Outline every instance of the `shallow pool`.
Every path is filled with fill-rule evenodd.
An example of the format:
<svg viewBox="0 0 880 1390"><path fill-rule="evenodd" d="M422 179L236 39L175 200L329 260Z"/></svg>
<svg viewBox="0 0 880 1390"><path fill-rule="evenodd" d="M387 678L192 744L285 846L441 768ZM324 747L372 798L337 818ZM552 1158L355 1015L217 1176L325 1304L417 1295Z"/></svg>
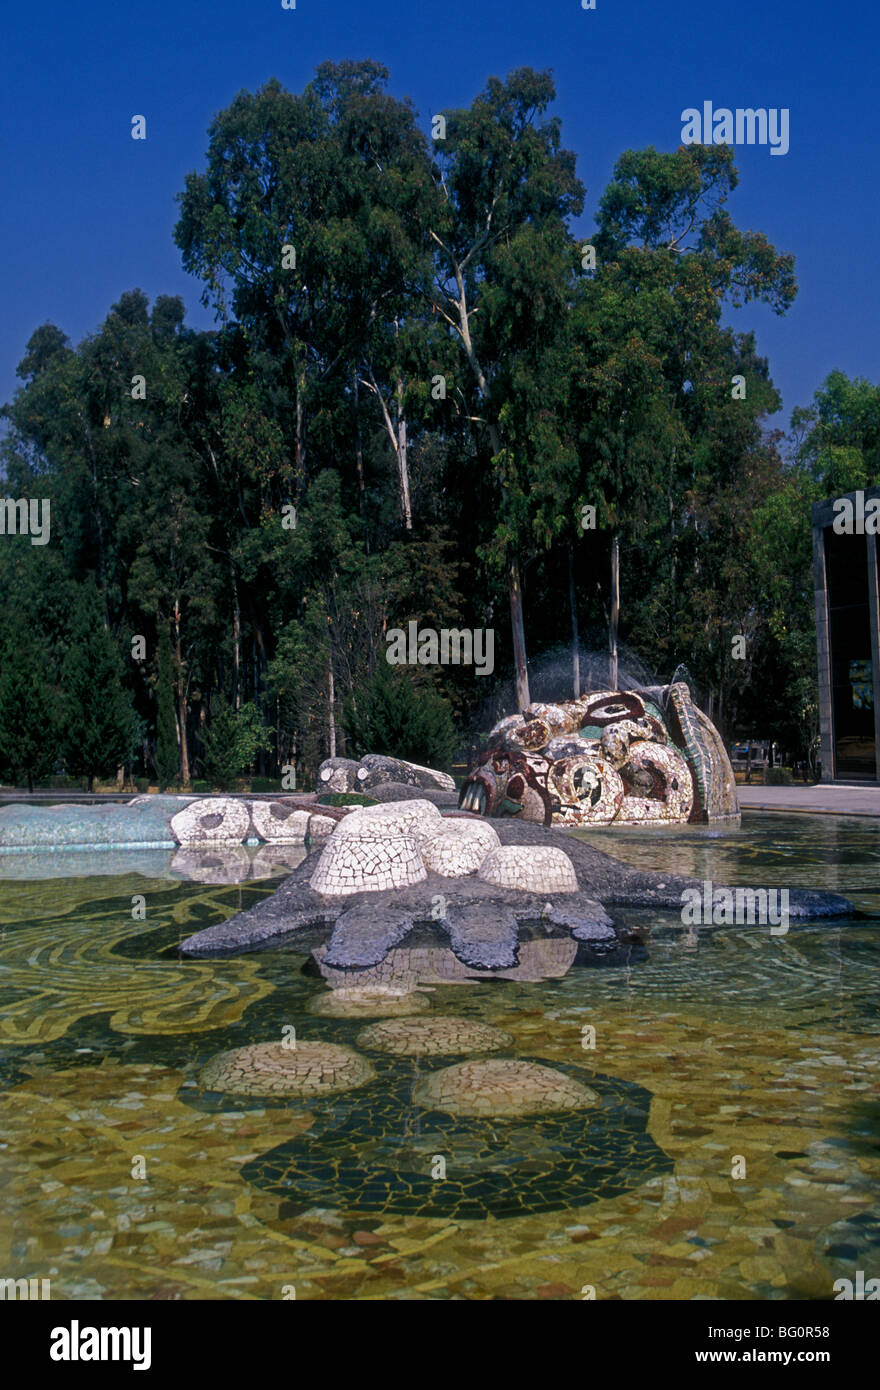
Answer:
<svg viewBox="0 0 880 1390"><path fill-rule="evenodd" d="M424 985L427 1025L448 1015L501 1029L510 1039L495 1056L540 1064L593 1090L595 1107L554 1116L454 1117L414 1102L429 1074L471 1055L398 1056L371 1050L361 1035L370 1018L327 1017L311 1012L328 990L310 956L278 952L226 961L184 961L174 950L179 940L272 892L273 880L235 884L170 880L149 871L61 878L21 877L0 882L0 1277L51 1277L53 1298L465 1298L643 1298L831 1298L835 1278L880 1275L880 1098L876 1079L880 1030L880 844L876 822L844 818L747 815L741 831L601 832L588 838L631 862L754 887L814 886L846 893L864 916L773 936L762 927L684 929L674 913L654 915L649 945L539 982L484 980ZM350 1092L306 1102L217 1093L199 1084L202 1067L224 1050L281 1038L293 1028L296 1040L343 1044L368 1058L376 1078Z"/></svg>

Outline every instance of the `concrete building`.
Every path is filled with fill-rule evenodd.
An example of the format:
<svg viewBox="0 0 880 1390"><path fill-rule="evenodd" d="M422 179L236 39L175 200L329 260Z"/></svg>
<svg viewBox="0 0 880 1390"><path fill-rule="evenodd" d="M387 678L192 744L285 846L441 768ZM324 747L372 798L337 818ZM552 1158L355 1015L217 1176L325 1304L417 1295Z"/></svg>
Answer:
<svg viewBox="0 0 880 1390"><path fill-rule="evenodd" d="M812 505L812 523L817 634L822 782L880 782L880 537L877 533L880 516L880 487L874 486Z"/></svg>

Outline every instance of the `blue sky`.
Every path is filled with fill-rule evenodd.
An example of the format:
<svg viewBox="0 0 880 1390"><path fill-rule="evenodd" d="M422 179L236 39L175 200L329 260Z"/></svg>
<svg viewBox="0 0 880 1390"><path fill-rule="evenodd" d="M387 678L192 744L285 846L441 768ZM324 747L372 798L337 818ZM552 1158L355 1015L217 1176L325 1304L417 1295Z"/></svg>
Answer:
<svg viewBox="0 0 880 1390"><path fill-rule="evenodd" d="M690 106L790 108L791 149L781 158L758 146L737 149L741 183L728 206L737 225L764 231L779 249L795 252L800 294L783 318L757 305L730 314L737 328L753 329L783 398L782 425L834 367L880 382L876 96L880 25L875 0L832 6L813 0L743 0L738 4L596 0L595 11L582 11L579 0L505 4L500 0L297 0L296 11L284 11L279 0L167 0L129 5L49 2L7 9L0 107L5 214L0 229L3 305L0 321L0 401L10 399L27 338L46 319L57 323L75 342L97 327L121 292L139 285L150 297L173 292L183 296L191 325L210 327L214 318L199 305L200 284L184 273L172 237L178 192L188 171L203 167L209 120L243 88L254 91L271 76L298 92L322 60L376 58L391 69L390 90L412 98L427 131L432 113L469 103L490 76L526 65L554 71L565 146L575 151L588 202L577 231L587 231L618 154L630 147L676 148L681 138L681 111ZM147 116L147 141L129 136L134 113Z"/></svg>

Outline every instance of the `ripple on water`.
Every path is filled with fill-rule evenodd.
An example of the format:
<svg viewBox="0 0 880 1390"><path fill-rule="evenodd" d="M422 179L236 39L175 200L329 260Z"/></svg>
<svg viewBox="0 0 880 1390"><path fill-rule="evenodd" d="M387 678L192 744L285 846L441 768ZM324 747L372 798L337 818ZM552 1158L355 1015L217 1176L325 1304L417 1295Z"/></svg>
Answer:
<svg viewBox="0 0 880 1390"><path fill-rule="evenodd" d="M505 1297L576 1296L585 1280L604 1298L828 1298L834 1277L850 1276L878 1249L880 1168L875 1087L880 979L880 925L866 920L794 927L780 938L759 927L684 929L675 914L649 914L655 936L637 964L569 972L552 982L436 982L424 1020L450 1015L499 1029L512 1040L504 1055L570 1075L595 1090L602 1103L589 1109L539 1117L456 1116L418 1107L413 1088L451 1062L370 1051L375 1080L329 1098L221 1097L213 1110L190 1099L199 1071L214 1055L278 1036L292 1022L300 1039L352 1048L369 1015L370 1000L336 1018L309 1012L309 1000L327 997L322 984L301 973L298 957L279 953L222 961L181 961L172 951L179 939L248 906L272 888L168 882L129 876L4 883L0 900L0 1127L8 1205L25 1254L3 1273L28 1276L35 1257L56 1268L64 1296L228 1298L232 1289L275 1299L289 1275L289 1249L297 1249L297 1297ZM878 879L878 828L856 820L748 815L740 832L590 834L591 841L633 862L742 885L828 887L870 907ZM130 1179L131 1154L146 1154L151 1195ZM748 1180L731 1182L730 1155L747 1155ZM146 919L132 920L132 896L146 896ZM431 1177L437 1156L446 1159L446 1180ZM596 1031L590 1052L583 1025Z"/></svg>

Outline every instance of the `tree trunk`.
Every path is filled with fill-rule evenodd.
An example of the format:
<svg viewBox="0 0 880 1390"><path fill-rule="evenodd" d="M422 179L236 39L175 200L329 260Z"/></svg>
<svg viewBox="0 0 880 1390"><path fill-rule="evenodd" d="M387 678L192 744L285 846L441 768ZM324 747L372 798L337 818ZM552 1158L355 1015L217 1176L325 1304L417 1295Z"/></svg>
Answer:
<svg viewBox="0 0 880 1390"><path fill-rule="evenodd" d="M303 397L306 385L306 374L304 369L297 371L296 384L296 425L295 448L295 502L299 502L305 483L305 471L306 455L303 426Z"/></svg>
<svg viewBox="0 0 880 1390"><path fill-rule="evenodd" d="M531 704L526 661L526 651L522 612L522 601L518 557L515 553L509 553L507 559L508 587L511 614L515 669L515 684L518 709L525 709ZM488 430L493 457L501 453L501 438L495 421L492 417L487 379L475 351L470 332L470 313L467 304L464 276L460 265L453 261L453 268L459 295L458 301L453 300L458 316L457 328L482 401L486 406L489 417Z"/></svg>
<svg viewBox="0 0 880 1390"><path fill-rule="evenodd" d="M573 547L569 541L568 548L568 564L569 596L572 632L573 698L577 701L582 693L581 686L579 651L579 634L574 576Z"/></svg>
<svg viewBox="0 0 880 1390"><path fill-rule="evenodd" d="M190 773L186 727L186 691L183 676L183 663L180 627L180 606L175 602L174 617L175 643L175 653L177 664L178 690L178 731L180 754L180 769L181 785L188 786L190 781Z"/></svg>
<svg viewBox="0 0 880 1390"><path fill-rule="evenodd" d="M353 375L355 430L356 466L359 495L359 510L361 519L364 524L364 533L365 553L369 554L369 541L366 526L365 503L365 487L362 442L360 424L359 401L359 380L356 366Z"/></svg>
<svg viewBox="0 0 880 1390"><path fill-rule="evenodd" d="M335 710L335 688L332 661L332 655L328 659L329 716L329 740L330 750L329 757L336 758L336 733Z"/></svg>
<svg viewBox="0 0 880 1390"><path fill-rule="evenodd" d="M233 705L237 711L240 707L240 652L241 620L239 596L235 563L230 557L231 580L233 597Z"/></svg>
<svg viewBox="0 0 880 1390"><path fill-rule="evenodd" d="M516 707L521 712L531 704L528 678L524 632L521 587L518 560L515 554L511 552L508 556L507 568L514 656Z"/></svg>
<svg viewBox="0 0 880 1390"><path fill-rule="evenodd" d="M619 605L619 579L620 557L619 535L615 534L612 540L611 561L611 608L609 624L609 690L617 691L618 686L618 643Z"/></svg>
<svg viewBox="0 0 880 1390"><path fill-rule="evenodd" d="M403 410L403 379L398 377L397 386L397 454L400 477L401 496L405 527L408 531L412 529L412 518L408 471L406 419Z"/></svg>

